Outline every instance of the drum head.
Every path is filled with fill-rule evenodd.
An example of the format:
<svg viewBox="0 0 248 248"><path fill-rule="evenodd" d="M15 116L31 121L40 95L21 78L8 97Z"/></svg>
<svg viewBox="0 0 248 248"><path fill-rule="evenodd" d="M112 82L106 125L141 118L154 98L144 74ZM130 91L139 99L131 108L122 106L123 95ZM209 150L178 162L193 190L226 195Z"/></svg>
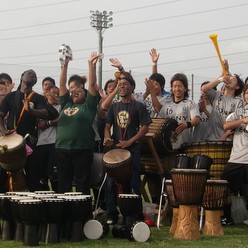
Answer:
<svg viewBox="0 0 248 248"><path fill-rule="evenodd" d="M0 146L7 146L8 149L11 150L17 147L22 144L24 139L23 138L21 135L17 134L13 134L15 133L12 134L3 136L0 137Z"/></svg>
<svg viewBox="0 0 248 248"><path fill-rule="evenodd" d="M150 235L150 229L148 225L144 222L137 222L139 223L135 223L132 228L131 233L133 239L138 242L145 242L149 239Z"/></svg>
<svg viewBox="0 0 248 248"><path fill-rule="evenodd" d="M114 149L109 151L103 155L103 162L110 165L121 163L124 161L126 161L131 158L131 154L128 150L122 149Z"/></svg>
<svg viewBox="0 0 248 248"><path fill-rule="evenodd" d="M172 146L173 137L175 133L175 130L178 126L178 122L176 120L172 119L168 119L163 129L164 129L162 133L162 144L166 151L169 152L173 152L174 150Z"/></svg>
<svg viewBox="0 0 248 248"><path fill-rule="evenodd" d="M90 220L85 223L83 230L85 237L92 240L96 240L101 238L103 234L103 227L101 223L99 221L95 220Z"/></svg>

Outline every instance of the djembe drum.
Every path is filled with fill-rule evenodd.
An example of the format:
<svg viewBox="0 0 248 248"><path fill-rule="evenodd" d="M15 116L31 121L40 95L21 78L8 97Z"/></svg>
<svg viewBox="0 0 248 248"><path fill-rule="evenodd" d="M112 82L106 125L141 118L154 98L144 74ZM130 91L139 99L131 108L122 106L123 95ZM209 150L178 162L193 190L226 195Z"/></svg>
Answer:
<svg viewBox="0 0 248 248"><path fill-rule="evenodd" d="M53 243L58 243L59 241L59 225L64 213L64 199L60 198L44 198L42 200L44 207L44 211L43 220L46 224L46 229L45 242L46 244Z"/></svg>
<svg viewBox="0 0 248 248"><path fill-rule="evenodd" d="M11 211L10 202L11 196L9 195L0 194L0 219L2 219L2 225L1 236L2 240L12 240L14 235L14 222Z"/></svg>
<svg viewBox="0 0 248 248"><path fill-rule="evenodd" d="M177 226L178 220L179 205L175 198L173 186L172 180L171 179L167 179L165 182L165 191L168 198L169 205L172 209L172 219L170 229L170 233L174 234Z"/></svg>
<svg viewBox="0 0 248 248"><path fill-rule="evenodd" d="M178 154L176 155L175 168L187 169L190 169L191 167L191 157L186 154Z"/></svg>
<svg viewBox="0 0 248 248"><path fill-rule="evenodd" d="M224 234L221 223L221 211L223 210L224 204L224 197L225 199L227 193L228 181L226 180L207 180L207 183L205 189L202 206L205 210L205 222L203 230L203 234L206 235L217 236L224 235Z"/></svg>
<svg viewBox="0 0 248 248"><path fill-rule="evenodd" d="M11 213L13 218L15 222L15 226L14 239L16 241L23 241L24 233L24 228L21 217L20 218L20 213L18 204L20 200L30 200L34 198L27 196L21 196L11 195L10 201Z"/></svg>
<svg viewBox="0 0 248 248"><path fill-rule="evenodd" d="M82 241L83 237L83 226L87 220L92 219L92 199L91 195L78 195L76 196L58 196L58 198L60 198L64 199L64 223L65 221L64 228L65 234L68 240L74 242L78 242Z"/></svg>
<svg viewBox="0 0 248 248"><path fill-rule="evenodd" d="M198 217L198 206L201 205L207 179L207 170L203 169L172 169L171 172L174 191L175 197L179 205L178 220L177 227L174 234L174 238L182 240L196 240L200 238L199 224Z"/></svg>
<svg viewBox="0 0 248 248"><path fill-rule="evenodd" d="M38 199L23 199L25 200L21 200L18 202L20 217L21 219L24 224L24 245L29 246L35 246L39 245L38 232L38 226L42 218L43 208L42 201Z"/></svg>
<svg viewBox="0 0 248 248"><path fill-rule="evenodd" d="M127 186L132 174L133 169L132 158L131 154L128 150L122 149L113 149L104 154L103 159L103 164L105 168L107 174L116 184L120 186L119 189L120 193L129 193L130 190L128 186Z"/></svg>

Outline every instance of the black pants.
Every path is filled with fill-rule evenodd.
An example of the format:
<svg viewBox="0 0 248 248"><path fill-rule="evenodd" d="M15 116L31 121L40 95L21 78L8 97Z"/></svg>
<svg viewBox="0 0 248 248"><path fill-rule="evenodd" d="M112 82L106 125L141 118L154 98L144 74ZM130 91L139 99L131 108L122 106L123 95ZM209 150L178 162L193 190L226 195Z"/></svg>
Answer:
<svg viewBox="0 0 248 248"><path fill-rule="evenodd" d="M91 166L93 159L93 149L85 149L73 151L69 150L56 149L56 155L58 166L58 189L59 193L63 193L71 191L72 183L74 179L76 186L76 191L81 192L85 194L90 194L90 186Z"/></svg>
<svg viewBox="0 0 248 248"><path fill-rule="evenodd" d="M34 150L33 154L28 158L27 165L27 171L26 169L29 188L30 191L41 190L49 190L47 182L48 182L49 178L51 183L53 191L57 192L57 167L55 149L55 144L46 144L48 145L43 145L37 146Z"/></svg>

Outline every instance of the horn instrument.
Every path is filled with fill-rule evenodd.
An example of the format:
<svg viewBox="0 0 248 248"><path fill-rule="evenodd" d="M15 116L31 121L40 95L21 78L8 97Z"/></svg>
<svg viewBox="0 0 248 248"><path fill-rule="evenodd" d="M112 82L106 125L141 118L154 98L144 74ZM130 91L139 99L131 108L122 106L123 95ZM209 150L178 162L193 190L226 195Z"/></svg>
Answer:
<svg viewBox="0 0 248 248"><path fill-rule="evenodd" d="M209 37L212 41L216 50L219 60L221 64L222 69L225 76L228 75L228 72L225 67L224 63L222 59L222 56L221 56L218 44L217 37L219 35L215 34L211 34Z"/></svg>

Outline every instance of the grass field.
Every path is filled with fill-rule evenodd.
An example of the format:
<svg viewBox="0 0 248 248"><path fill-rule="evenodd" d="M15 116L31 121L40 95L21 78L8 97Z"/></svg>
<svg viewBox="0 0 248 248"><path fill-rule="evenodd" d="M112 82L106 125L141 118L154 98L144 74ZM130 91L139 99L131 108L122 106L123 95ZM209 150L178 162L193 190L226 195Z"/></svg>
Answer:
<svg viewBox="0 0 248 248"><path fill-rule="evenodd" d="M201 236L200 240L193 241L189 241L185 240L183 241L174 239L173 235L169 233L169 224L164 223L164 224L159 231L156 227L151 227L151 235L149 241L143 243L139 243L134 241L130 241L126 239L113 238L111 230L107 235L103 237L99 240L88 240L85 238L82 242L74 243L63 240L56 244L47 244L40 242L38 247L57 247L61 248L78 247L91 247L95 248L110 247L116 247L120 248L129 247L166 247L170 248L173 247L194 248L198 247L211 248L215 247L216 248L238 247L239 248L248 247L248 226L243 224L235 225L233 226L223 227L224 232L224 236L212 237L208 236ZM4 241L0 240L0 247L9 248L25 247L22 242L10 241Z"/></svg>

